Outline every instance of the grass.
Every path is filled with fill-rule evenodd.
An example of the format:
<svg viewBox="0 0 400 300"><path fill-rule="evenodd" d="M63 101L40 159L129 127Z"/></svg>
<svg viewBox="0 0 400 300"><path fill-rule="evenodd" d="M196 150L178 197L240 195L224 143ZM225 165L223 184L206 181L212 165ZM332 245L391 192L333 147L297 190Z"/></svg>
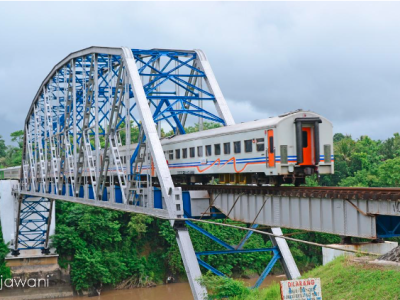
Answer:
<svg viewBox="0 0 400 300"><path fill-rule="evenodd" d="M304 274L301 278L320 278L322 286L322 298L332 300L400 300L400 268L373 266L366 263L356 262L350 258L340 257L326 265L318 267ZM237 300L281 300L279 283L274 283L270 287L260 290L249 290L240 282L229 279L223 279L213 278L209 275L206 275L202 283L206 286L212 299L220 299L225 298Z"/></svg>
<svg viewBox="0 0 400 300"><path fill-rule="evenodd" d="M400 269L391 267L382 267L374 266L364 263L354 262L351 258L339 257L327 265L318 267L303 275L302 278L321 278L322 292L323 299L336 300L396 300L400 299ZM273 285L261 291L261 299L275 300L280 300L279 284L273 284Z"/></svg>

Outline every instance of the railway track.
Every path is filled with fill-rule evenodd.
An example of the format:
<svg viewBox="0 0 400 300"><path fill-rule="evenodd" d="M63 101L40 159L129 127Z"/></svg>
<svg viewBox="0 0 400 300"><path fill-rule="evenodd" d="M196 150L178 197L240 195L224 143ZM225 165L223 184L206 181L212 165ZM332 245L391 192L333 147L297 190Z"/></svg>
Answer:
<svg viewBox="0 0 400 300"><path fill-rule="evenodd" d="M218 193L222 192L229 193L260 194L295 197L328 198L333 199L356 200L377 200L400 201L400 188L375 188L331 187L303 187L281 186L282 187L268 186L242 185L181 185L182 190L206 190L213 193Z"/></svg>

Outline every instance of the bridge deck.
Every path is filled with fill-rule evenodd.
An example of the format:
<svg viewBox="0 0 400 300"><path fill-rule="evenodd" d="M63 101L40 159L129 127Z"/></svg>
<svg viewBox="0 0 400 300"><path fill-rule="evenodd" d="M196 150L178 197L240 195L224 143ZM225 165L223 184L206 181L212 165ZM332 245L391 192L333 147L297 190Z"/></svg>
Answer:
<svg viewBox="0 0 400 300"><path fill-rule="evenodd" d="M205 186L195 185L193 186L182 186L182 190L206 190L210 193L211 205L217 208L229 218L247 223L329 233L347 236L375 239L379 237L400 236L400 189L388 188L358 188L314 187L282 187L232 186L213 185Z"/></svg>
<svg viewBox="0 0 400 300"><path fill-rule="evenodd" d="M387 237L400 236L400 188L348 188L326 187L282 187L238 185L182 185L181 189L189 191L202 190L209 192L209 199L203 199L206 203L205 207L212 206L218 209L228 218L251 224L257 224L275 227L280 227L327 233L364 238L375 239L379 237ZM42 193L21 191L22 194L38 197L48 198L129 212L142 213L161 218L169 218L167 210L151 207L144 207L110 201L101 201L91 199ZM197 199L192 199L191 204L199 203Z"/></svg>

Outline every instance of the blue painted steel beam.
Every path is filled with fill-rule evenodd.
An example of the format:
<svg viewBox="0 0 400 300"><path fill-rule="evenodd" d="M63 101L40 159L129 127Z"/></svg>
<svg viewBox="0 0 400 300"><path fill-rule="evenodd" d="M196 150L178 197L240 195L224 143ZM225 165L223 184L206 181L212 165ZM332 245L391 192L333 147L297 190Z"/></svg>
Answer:
<svg viewBox="0 0 400 300"><path fill-rule="evenodd" d="M224 247L230 250L235 250L234 247L233 247L220 239L216 237L202 228L195 224L190 221L186 221L186 224L194 229L198 231L212 240Z"/></svg>
<svg viewBox="0 0 400 300"><path fill-rule="evenodd" d="M23 207L20 212L20 218L18 234L18 250L35 249L43 249L45 241L45 236L48 229L47 227L47 223L50 213L50 209L43 204L50 202L42 198L38 201L33 201L27 197L23 200Z"/></svg>
<svg viewBox="0 0 400 300"><path fill-rule="evenodd" d="M396 237L400 236L400 217L396 216L385 216L381 215L376 217L377 231L377 236L380 238L387 238Z"/></svg>
<svg viewBox="0 0 400 300"><path fill-rule="evenodd" d="M200 265L214 273L215 275L223 277L228 277L223 273L221 272L217 269L213 267L198 257L197 258L199 265Z"/></svg>
<svg viewBox="0 0 400 300"><path fill-rule="evenodd" d="M255 231L248 231L247 233L238 246L237 249L242 249L244 245L250 237L254 232ZM257 224L253 224L251 227L252 229L256 229L259 225Z"/></svg>
<svg viewBox="0 0 400 300"><path fill-rule="evenodd" d="M272 269L275 264L281 257L278 250L276 248L273 252L274 254L271 260L268 264L267 266L262 273L253 287L254 288L258 288L265 279Z"/></svg>
<svg viewBox="0 0 400 300"><path fill-rule="evenodd" d="M201 255L199 256L205 255L209 255L228 254L245 253L264 252L274 251L277 249L273 247L272 248L268 248L250 249L241 249L235 250L237 249L229 250L222 250L210 251L196 252L196 255Z"/></svg>

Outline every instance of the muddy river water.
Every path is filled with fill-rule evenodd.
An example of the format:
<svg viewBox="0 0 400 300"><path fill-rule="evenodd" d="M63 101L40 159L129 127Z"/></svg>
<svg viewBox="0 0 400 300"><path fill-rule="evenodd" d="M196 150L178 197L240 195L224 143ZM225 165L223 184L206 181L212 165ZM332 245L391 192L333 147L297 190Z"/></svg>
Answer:
<svg viewBox="0 0 400 300"><path fill-rule="evenodd" d="M88 298L82 297L62 298L62 300L80 300L84 299L99 300L121 300L119 299L128 300L169 300L173 299L186 300L193 300L191 293L190 287L188 283L173 283L175 284L161 285L151 288L140 288L125 290L112 290L103 292L101 296ZM283 275L276 276L268 276L265 280L261 286L261 288L269 286L273 282L278 282L287 278ZM258 278L252 279L243 279L249 286L254 284Z"/></svg>

